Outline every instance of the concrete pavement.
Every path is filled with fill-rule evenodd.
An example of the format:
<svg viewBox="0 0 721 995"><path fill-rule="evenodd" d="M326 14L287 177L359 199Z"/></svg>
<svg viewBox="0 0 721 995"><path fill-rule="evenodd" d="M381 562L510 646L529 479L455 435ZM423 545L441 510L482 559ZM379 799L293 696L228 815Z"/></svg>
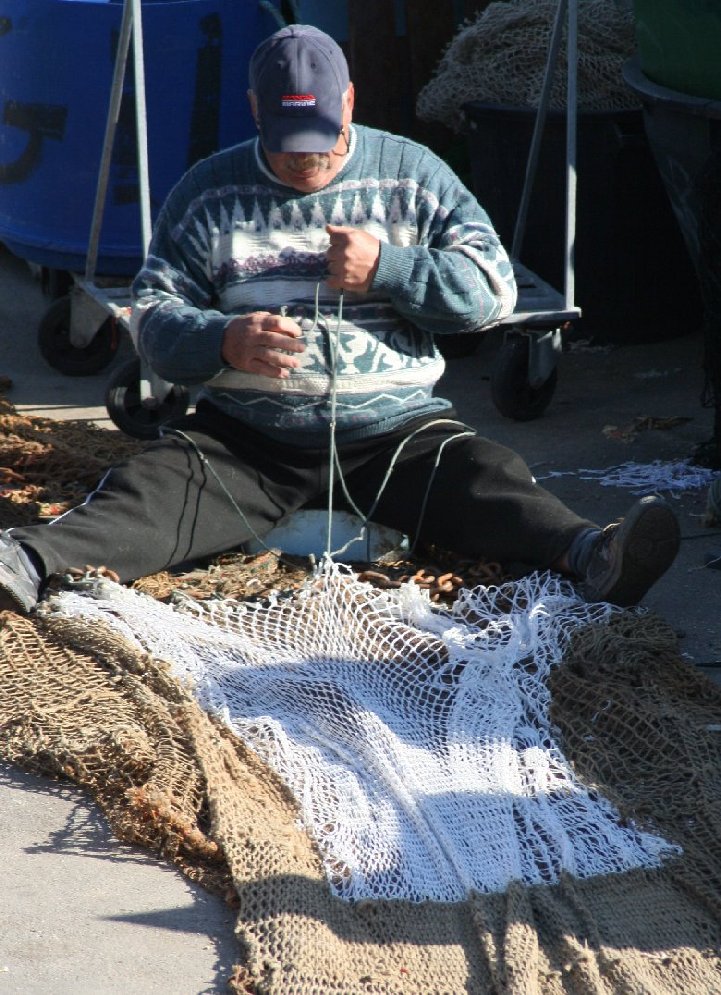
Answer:
<svg viewBox="0 0 721 995"><path fill-rule="evenodd" d="M104 392L110 368L90 377L66 377L51 369L41 357L37 344L37 326L52 300L42 290L40 279L33 274L28 264L12 255L4 246L0 245L0 372L13 378L13 388L7 395L19 411L52 418L89 418L107 427L112 427L104 406ZM131 345L127 341L122 343L115 362L130 355Z"/></svg>
<svg viewBox="0 0 721 995"><path fill-rule="evenodd" d="M97 809L75 788L0 766L0 865L2 869L2 900L0 904L0 994L8 995L150 995L209 995L227 991L225 983L239 954L233 934L234 913L220 901L151 856L115 840Z"/></svg>
<svg viewBox="0 0 721 995"><path fill-rule="evenodd" d="M114 841L96 810L73 789L7 769L0 771L0 857L3 869L3 899L0 905L0 995L22 995L51 991L64 995L141 995L158 992L180 995L222 991L236 954L232 913L219 902L147 855ZM450 361L441 392L453 399L461 416L483 432L519 450L546 485L579 511L602 524L622 514L635 497L627 487L604 487L579 475L582 469L602 470L628 461L642 465L683 460L712 433L711 412L700 407L702 340L686 328L686 334L665 342L597 348L577 347L560 357L558 388L545 416L523 424L502 418L490 400L488 378L500 337L491 334L473 357ZM102 399L110 368L92 377L65 377L48 367L37 352L37 323L50 302L26 265L0 249L0 372L13 378L9 397L21 412L59 418L86 418L109 426ZM721 572L704 566L705 555L721 548L721 533L704 528L705 488L669 494L680 517L684 539L677 563L650 593L645 604L675 626L689 660L713 675L721 664ZM127 342L114 363L130 354Z"/></svg>
<svg viewBox="0 0 721 995"><path fill-rule="evenodd" d="M240 953L233 932L235 915L223 902L148 854L115 840L98 810L75 788L0 766L0 995L136 995L209 995L227 991L226 982ZM25 414L62 419L87 419L113 429L102 400L111 369L133 353L129 341L123 342L110 368L90 377L65 377L46 365L37 348L37 325L50 303L28 265L0 247L0 372L13 380L7 397Z"/></svg>

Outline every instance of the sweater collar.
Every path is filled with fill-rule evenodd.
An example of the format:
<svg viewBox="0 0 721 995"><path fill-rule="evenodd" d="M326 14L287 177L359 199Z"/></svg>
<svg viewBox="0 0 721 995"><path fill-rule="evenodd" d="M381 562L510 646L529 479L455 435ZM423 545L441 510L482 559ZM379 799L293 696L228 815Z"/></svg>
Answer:
<svg viewBox="0 0 721 995"><path fill-rule="evenodd" d="M276 185L291 190L295 190L291 186L282 182L271 170L265 158L259 138L255 138L255 157L258 170ZM358 134L355 126L352 123L349 127L350 141L343 165L331 182L332 184L339 180L345 174L356 151L358 143ZM316 193L321 194L326 188L319 189ZM293 191L300 195L307 196L299 191Z"/></svg>

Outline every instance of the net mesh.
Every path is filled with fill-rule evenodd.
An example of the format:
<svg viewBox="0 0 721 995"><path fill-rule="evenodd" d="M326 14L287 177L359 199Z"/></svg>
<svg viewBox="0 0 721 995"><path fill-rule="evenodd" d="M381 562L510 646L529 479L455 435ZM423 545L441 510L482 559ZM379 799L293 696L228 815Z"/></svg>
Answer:
<svg viewBox="0 0 721 995"><path fill-rule="evenodd" d="M96 578L62 589L39 616L0 615L0 759L45 775L72 780L96 800L118 837L143 846L226 899L237 911L239 961L229 985L245 995L607 995L611 992L687 995L721 994L721 689L682 659L671 627L652 614L580 606L553 577L493 586L494 570L454 588L454 607L441 608L432 587L397 580L414 569L407 564L336 578L330 591L309 582L305 573L273 572L268 558L239 558L181 575L147 578L138 595ZM369 772L363 790L379 792L390 782L400 798L417 795L422 824L456 793L464 813L470 797L486 824L469 826L467 840L484 852L453 854L455 863L498 891L469 887L457 901L372 897L347 901L356 852L334 858L339 821L313 826L313 784L299 794L292 768L275 763L294 747L294 731L245 717L244 739L236 733L229 707L210 697L215 667L203 678L173 633L159 641L150 622L159 610L192 633L193 655L211 655L253 632L254 657L221 676L232 690L250 666L263 693L273 697L273 676L302 667L299 618L325 670L318 675L319 697L300 718L325 730L321 749L343 772L358 725L371 710L360 677L375 664L392 705L379 741L383 770L368 766L371 744L362 743L350 762ZM432 771L419 793L416 780L399 785L384 768L390 728L399 756L416 764L417 742L393 723L411 723L411 706L453 760L479 744L461 736L448 695L463 696L480 674L517 709L510 718L483 686L463 718L476 733L484 729L500 762L498 784L475 777L468 792ZM117 435L72 427L78 452L100 444L117 453L127 444ZM506 857L488 847L501 836L518 865L506 887L492 878ZM40 508L22 479L6 486L30 519ZM257 604L229 605L226 599L268 593L274 584L298 589ZM526 777L533 762L533 774L551 778L552 789L532 799ZM578 875L579 858L598 851L605 866L585 877ZM324 701L347 712L348 728L329 728ZM540 818L524 825L508 814L534 810ZM361 627L356 647L340 628ZM49 455L56 433L42 425ZM56 481L38 479L37 485L55 494ZM486 711L507 723L493 731ZM50 461L64 481L67 463ZM288 717L302 710L285 700ZM443 831L459 845L453 824ZM319 606L334 620L320 623ZM590 837L601 826L601 845Z"/></svg>
<svg viewBox="0 0 721 995"><path fill-rule="evenodd" d="M661 839L621 824L617 813L595 792L589 792L576 778L553 735L549 719L548 677L573 629L607 619L613 608L583 604L568 586L545 574L504 588L465 590L451 612L432 611L428 597L412 583L384 592L357 581L349 570L328 561L312 583L292 599L274 599L268 604L182 601L177 609L109 582L94 581L94 597L65 593L55 598L49 609L87 622L108 624L140 651L172 661L171 673L192 685L200 705L218 716L277 773L300 803L302 820L317 843L333 891L344 898L452 902L464 899L472 891L498 891L517 879L529 884L557 882L564 871L582 877L657 865L661 856L676 851Z"/></svg>
<svg viewBox="0 0 721 995"><path fill-rule="evenodd" d="M420 119L441 122L457 131L464 129L463 103L472 101L528 108L537 108L542 89L553 24L558 6L557 0L504 0L491 4L472 21L464 25L447 47L433 76L417 96L416 109ZM577 97L579 109L585 111L607 111L638 107L638 99L624 83L621 71L622 64L635 50L634 16L612 0L584 0L578 7ZM563 41L551 86L550 107L558 109L565 108L567 98L566 49Z"/></svg>
<svg viewBox="0 0 721 995"><path fill-rule="evenodd" d="M500 891L469 890L461 901L416 901L376 898L350 902L334 894L328 882L328 854L300 825L304 802L225 720L197 704L201 686L188 684L186 663L176 664L181 681L166 662L139 644L148 627L124 620L128 602L140 604L146 596L118 591L109 582L93 580L86 595L74 588L59 595L41 616L29 619L5 612L0 630L0 757L34 770L74 780L93 795L120 837L145 845L208 887L239 900L237 930L243 956L234 979L237 991L285 995L379 993L571 993L585 995L623 990L701 995L721 991L721 809L721 690L680 659L671 629L655 616L600 609L589 619L556 587L560 599L532 612L528 586L510 585L496 595L461 598L456 625L502 655L513 638L507 620L514 600L520 615L560 615L562 661L549 671L548 731L559 745L567 800L576 792L609 816L606 838L630 840L625 869L578 878L557 866L558 880L527 885L518 877ZM205 605L212 613L185 605L173 618L214 631L212 645L227 644L238 610ZM389 620L370 597L372 630L381 651L379 668L403 668L398 647L382 635ZM426 621L424 655L444 669L438 629ZM399 606L391 621L398 631L418 637L398 592ZM523 845L523 829L506 821L502 835L516 850ZM292 617L292 603L279 598L269 615ZM525 652L518 668L533 682L533 665ZM312 619L317 590L301 598ZM261 612L240 613L247 623L260 624ZM530 639L538 622L529 623L518 645ZM499 838L498 823L485 828L490 838ZM522 706L538 715L534 698ZM484 613L476 614L479 599L488 603ZM474 669L464 665L459 683ZM352 594L343 583L342 603ZM502 815L503 790L495 802Z"/></svg>
<svg viewBox="0 0 721 995"><path fill-rule="evenodd" d="M0 514L3 528L29 524L61 514L80 501L96 483L109 464L139 451L143 444L118 432L108 431L89 423L77 420L58 421L47 418L31 417L18 412L9 400L0 393Z"/></svg>
<svg viewBox="0 0 721 995"><path fill-rule="evenodd" d="M577 475L579 479L596 481L600 486L626 488L636 495L645 495L664 492L674 495L691 490L698 490L709 487L721 477L721 472L694 464L688 459L668 461L656 460L650 463L638 463L630 461L600 469L582 468L576 471L553 471L536 476L539 481L570 475Z"/></svg>

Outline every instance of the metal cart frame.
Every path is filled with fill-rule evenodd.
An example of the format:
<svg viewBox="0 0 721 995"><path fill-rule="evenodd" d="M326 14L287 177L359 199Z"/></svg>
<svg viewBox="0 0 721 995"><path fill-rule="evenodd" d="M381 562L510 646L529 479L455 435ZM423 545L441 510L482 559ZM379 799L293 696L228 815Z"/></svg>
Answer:
<svg viewBox="0 0 721 995"><path fill-rule="evenodd" d="M562 351L562 331L581 316L581 309L574 304L575 286L574 251L576 223L577 175L577 76L578 54L578 0L559 0L556 12L527 162L523 188L510 252L519 291L516 309L510 317L499 324L504 330L504 341L491 377L491 389L494 402L500 413L517 420L529 420L539 416L549 403L555 389L557 374L556 364ZM548 114L553 78L559 59L564 23L567 29L566 183L564 255L564 285L562 294L520 263L530 201L537 172L541 143Z"/></svg>
<svg viewBox="0 0 721 995"><path fill-rule="evenodd" d="M519 291L515 313L490 327L502 328L504 337L491 377L492 399L501 414L518 420L537 418L547 408L555 389L563 329L582 314L574 302L573 248L576 222L576 173L578 0L559 0L554 22L510 255ZM69 294L53 304L40 326L41 350L49 361L70 375L96 372L113 359L120 331L130 331L130 282L96 278L98 251L115 135L131 43L135 78L135 119L137 143L142 250L145 256L151 237L147 120L141 0L124 0L84 276L73 275ZM549 104L552 80L558 62L564 23L567 29L566 207L563 293L555 289L519 262L528 211ZM188 390L161 379L138 358L119 368L109 382L105 400L111 418L122 431L144 438L154 437L167 419L185 411L189 404ZM54 363L42 346L43 327L51 342L57 321L69 324L69 347L81 357L78 362ZM271 0L259 0L260 6L272 14L281 26L286 23Z"/></svg>

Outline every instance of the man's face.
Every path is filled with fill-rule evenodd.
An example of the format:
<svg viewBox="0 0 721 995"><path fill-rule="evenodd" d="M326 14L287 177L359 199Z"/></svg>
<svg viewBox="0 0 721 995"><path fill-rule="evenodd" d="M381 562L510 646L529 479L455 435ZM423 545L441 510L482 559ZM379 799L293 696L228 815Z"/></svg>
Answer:
<svg viewBox="0 0 721 995"><path fill-rule="evenodd" d="M343 167L348 149L349 134L348 129L351 121L354 101L354 92L352 82L344 96L342 130L334 147L327 152L321 153L273 153L264 148L264 154L273 173L285 184L303 193L316 192L329 184ZM256 112L254 96L250 91L249 96L254 116Z"/></svg>
<svg viewBox="0 0 721 995"><path fill-rule="evenodd" d="M339 172L344 162L345 142L341 137L340 143L328 153L272 153L265 150L265 155L272 171L282 182L303 193L312 193L325 187ZM342 142L342 151L338 148Z"/></svg>

